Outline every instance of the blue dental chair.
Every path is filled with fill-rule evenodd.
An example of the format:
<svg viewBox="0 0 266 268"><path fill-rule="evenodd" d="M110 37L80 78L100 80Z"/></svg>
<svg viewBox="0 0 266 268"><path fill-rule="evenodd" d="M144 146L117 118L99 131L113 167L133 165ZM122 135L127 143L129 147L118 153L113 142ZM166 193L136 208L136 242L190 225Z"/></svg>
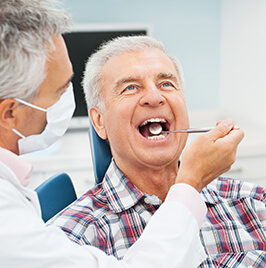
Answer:
<svg viewBox="0 0 266 268"><path fill-rule="evenodd" d="M92 159L94 172L95 180L96 184L97 184L101 183L107 170L112 158L110 147L107 141L100 138L96 132L90 120L89 134L89 138L90 142Z"/></svg>
<svg viewBox="0 0 266 268"><path fill-rule="evenodd" d="M65 173L54 175L54 176L48 179L35 189L38 195L39 200L41 208L43 221L46 222L55 215L70 204L77 199L76 193L72 182L69 176ZM111 150L107 141L103 140L99 137L90 120L89 136L93 166L96 184L101 183L112 158Z"/></svg>
<svg viewBox="0 0 266 268"><path fill-rule="evenodd" d="M44 222L46 222L55 215L70 204L77 199L76 193L72 182L68 174L64 173L60 173L51 177L45 181L39 186L35 190L37 193L39 200L42 213L42 218Z"/></svg>

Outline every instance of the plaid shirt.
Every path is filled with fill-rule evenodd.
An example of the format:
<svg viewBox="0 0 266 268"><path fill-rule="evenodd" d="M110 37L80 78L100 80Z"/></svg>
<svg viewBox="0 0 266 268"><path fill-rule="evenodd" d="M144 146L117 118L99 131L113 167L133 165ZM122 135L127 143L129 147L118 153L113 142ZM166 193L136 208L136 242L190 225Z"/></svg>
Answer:
<svg viewBox="0 0 266 268"><path fill-rule="evenodd" d="M159 208L161 201L155 196L142 193L123 175L112 161L102 183L91 189L70 206L54 218L48 223L58 225L63 229L70 239L80 244L89 244L97 247L109 254L122 258L129 247L138 239L152 215ZM266 196L266 189L259 187L254 187L252 184L231 179L217 178L202 191L202 196L206 203L208 210L206 218L201 228L200 237L208 257L199 267L266 267L266 212L265 208Z"/></svg>

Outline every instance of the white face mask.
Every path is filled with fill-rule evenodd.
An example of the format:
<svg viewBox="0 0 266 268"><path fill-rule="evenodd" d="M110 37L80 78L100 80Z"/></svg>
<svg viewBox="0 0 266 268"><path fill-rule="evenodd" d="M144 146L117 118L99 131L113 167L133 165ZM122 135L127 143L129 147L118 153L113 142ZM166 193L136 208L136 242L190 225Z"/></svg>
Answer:
<svg viewBox="0 0 266 268"><path fill-rule="evenodd" d="M17 101L33 108L46 112L46 116L47 124L43 132L39 134L31 135L26 137L16 130L12 129L17 135L21 137L18 141L19 153L20 155L45 149L56 141L62 136L63 136L69 126L71 119L75 109L75 102L72 83L62 95L58 101L49 108L45 109L24 101L16 98Z"/></svg>

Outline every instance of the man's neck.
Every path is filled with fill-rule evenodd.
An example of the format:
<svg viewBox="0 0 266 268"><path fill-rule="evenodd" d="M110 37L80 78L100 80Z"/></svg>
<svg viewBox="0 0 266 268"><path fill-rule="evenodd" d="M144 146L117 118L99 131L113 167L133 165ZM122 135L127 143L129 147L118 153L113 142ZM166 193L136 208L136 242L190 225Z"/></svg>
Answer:
<svg viewBox="0 0 266 268"><path fill-rule="evenodd" d="M138 168L134 167L134 168L129 167L125 168L119 168L126 177L140 190L144 193L156 195L161 201L164 201L168 192L170 188L175 182L178 170L178 164L174 165L168 166L167 167L157 168L154 169L149 167L145 168L146 167Z"/></svg>

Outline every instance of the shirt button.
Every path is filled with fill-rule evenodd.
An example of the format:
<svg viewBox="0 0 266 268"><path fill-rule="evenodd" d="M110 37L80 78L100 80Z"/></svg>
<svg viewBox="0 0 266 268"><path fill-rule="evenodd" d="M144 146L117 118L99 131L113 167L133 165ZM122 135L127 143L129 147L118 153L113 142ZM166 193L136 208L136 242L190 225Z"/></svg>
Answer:
<svg viewBox="0 0 266 268"><path fill-rule="evenodd" d="M152 196L146 196L144 199L144 201L146 204L159 205L161 204L161 200L156 196L150 195Z"/></svg>
<svg viewBox="0 0 266 268"><path fill-rule="evenodd" d="M145 197L144 202L148 204L150 204L149 198L147 197Z"/></svg>

